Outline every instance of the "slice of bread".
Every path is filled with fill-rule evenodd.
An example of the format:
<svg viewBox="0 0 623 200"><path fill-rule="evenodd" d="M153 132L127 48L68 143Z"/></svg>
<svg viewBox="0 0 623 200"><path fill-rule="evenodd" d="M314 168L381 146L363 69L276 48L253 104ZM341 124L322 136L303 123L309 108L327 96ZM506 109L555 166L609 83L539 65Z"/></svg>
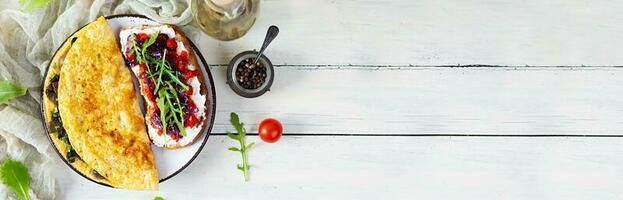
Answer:
<svg viewBox="0 0 623 200"><path fill-rule="evenodd" d="M157 146L169 149L173 149L183 147L192 144L204 131L207 118L207 104L208 106L207 94L208 90L205 83L204 75L189 41L181 30L173 25L161 25L157 26L146 26L129 28L121 30L120 37L121 49L128 65L132 70L140 85L141 93L145 102L145 119L149 136L153 144ZM193 113L197 120L185 120L185 124L186 136L170 131L165 134L160 122L158 105L155 101L158 95L149 87L153 79L148 78L144 70L141 71L140 62L131 56L136 53L132 47L138 39L138 35L143 33L149 36L157 32L159 36L163 34L170 38L174 38L176 45L175 53L179 58L183 51L188 54L187 67L180 71L176 62L168 63L175 71L182 75L178 76L193 92L183 95L194 103L196 108ZM166 41L165 44L155 42L153 48L158 49L157 52L164 52L167 47ZM195 125L188 124L188 121L196 121ZM186 104L184 110L186 117L188 110ZM148 65L152 68L156 65ZM157 48L163 48L161 51ZM143 49L138 48L139 51Z"/></svg>

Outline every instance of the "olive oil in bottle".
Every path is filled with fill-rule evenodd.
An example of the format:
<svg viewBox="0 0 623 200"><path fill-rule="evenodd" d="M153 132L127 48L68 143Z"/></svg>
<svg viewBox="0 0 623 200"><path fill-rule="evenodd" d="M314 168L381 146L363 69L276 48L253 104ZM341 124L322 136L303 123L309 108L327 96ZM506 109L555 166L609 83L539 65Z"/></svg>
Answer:
<svg viewBox="0 0 623 200"><path fill-rule="evenodd" d="M192 0L193 14L200 28L208 35L219 40L227 41L236 39L241 37L247 33L254 23L259 10L259 0Z"/></svg>

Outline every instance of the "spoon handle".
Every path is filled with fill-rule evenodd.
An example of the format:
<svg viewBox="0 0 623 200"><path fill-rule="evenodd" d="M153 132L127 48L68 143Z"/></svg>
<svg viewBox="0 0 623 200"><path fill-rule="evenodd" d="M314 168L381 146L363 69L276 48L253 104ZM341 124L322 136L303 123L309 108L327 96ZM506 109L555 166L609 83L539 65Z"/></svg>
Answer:
<svg viewBox="0 0 623 200"><path fill-rule="evenodd" d="M279 32L279 28L277 26L273 25L271 25L268 30L265 37L263 44L256 58L255 59L254 63L258 61L259 57L260 58L264 51L271 42L275 39Z"/></svg>

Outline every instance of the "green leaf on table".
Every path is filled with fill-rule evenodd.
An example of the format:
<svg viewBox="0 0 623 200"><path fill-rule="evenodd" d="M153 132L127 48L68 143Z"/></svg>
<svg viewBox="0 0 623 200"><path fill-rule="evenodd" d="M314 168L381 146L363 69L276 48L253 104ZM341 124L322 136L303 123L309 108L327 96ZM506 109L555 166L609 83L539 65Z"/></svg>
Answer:
<svg viewBox="0 0 623 200"><path fill-rule="evenodd" d="M237 114L233 112L231 112L230 115L230 123L232 124L239 134L240 134L241 130L241 128L243 125L239 122L239 118Z"/></svg>
<svg viewBox="0 0 623 200"><path fill-rule="evenodd" d="M24 11L30 12L34 10L45 6L51 2L53 0L19 0L20 5Z"/></svg>
<svg viewBox="0 0 623 200"><path fill-rule="evenodd" d="M252 142L248 144L246 148L246 149L250 149L255 143L256 142Z"/></svg>
<svg viewBox="0 0 623 200"><path fill-rule="evenodd" d="M26 94L26 89L11 83L11 82L4 80L6 81L0 81L0 104L3 104L16 97L18 97Z"/></svg>
<svg viewBox="0 0 623 200"><path fill-rule="evenodd" d="M13 190L20 200L29 200L29 186L31 178L25 165L18 161L7 159L0 166L0 181L9 188Z"/></svg>
<svg viewBox="0 0 623 200"><path fill-rule="evenodd" d="M228 131L227 134L231 139L236 140L240 144L240 148L230 147L229 150L234 151L240 152L242 159L242 164L237 164L237 169L243 172L244 182L248 181L248 177L249 169L246 151L255 143L246 144L245 139L246 133L246 129L244 128L244 124L239 121L239 117L236 113L232 112L230 115L230 121L232 125L237 130L238 134L234 134Z"/></svg>
<svg viewBox="0 0 623 200"><path fill-rule="evenodd" d="M238 140L239 137L236 135L228 131L226 132L228 137L235 140Z"/></svg>
<svg viewBox="0 0 623 200"><path fill-rule="evenodd" d="M166 200L164 198L160 196L157 196L153 199L156 200Z"/></svg>

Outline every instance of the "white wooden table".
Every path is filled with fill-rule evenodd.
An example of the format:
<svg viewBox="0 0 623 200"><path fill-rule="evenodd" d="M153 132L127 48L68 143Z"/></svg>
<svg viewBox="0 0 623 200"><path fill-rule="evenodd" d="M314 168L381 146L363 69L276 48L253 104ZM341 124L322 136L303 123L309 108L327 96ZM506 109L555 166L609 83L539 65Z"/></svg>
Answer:
<svg viewBox="0 0 623 200"><path fill-rule="evenodd" d="M217 119L208 143L198 158L181 174L161 184L159 192L140 192L111 189L90 182L64 167L58 169L59 199L151 199L158 194L168 199L511 199L623 199L623 53L623 5L620 1L556 0L503 1L499 0L336 0L264 0L257 24L244 38L231 42L219 42L205 36L196 42L210 64L217 90ZM236 96L225 83L225 63L238 52L258 47L269 24L277 24L282 32L266 53L277 66L273 90L257 99L246 99ZM257 123L265 117L274 117L284 122L285 136L276 144L262 143L256 135L248 139L259 143L250 152L251 173L249 182L245 183L235 166L240 160L239 155L226 149L235 142L222 135L227 130L232 130L227 120L230 111L239 113L251 132L256 132Z"/></svg>

